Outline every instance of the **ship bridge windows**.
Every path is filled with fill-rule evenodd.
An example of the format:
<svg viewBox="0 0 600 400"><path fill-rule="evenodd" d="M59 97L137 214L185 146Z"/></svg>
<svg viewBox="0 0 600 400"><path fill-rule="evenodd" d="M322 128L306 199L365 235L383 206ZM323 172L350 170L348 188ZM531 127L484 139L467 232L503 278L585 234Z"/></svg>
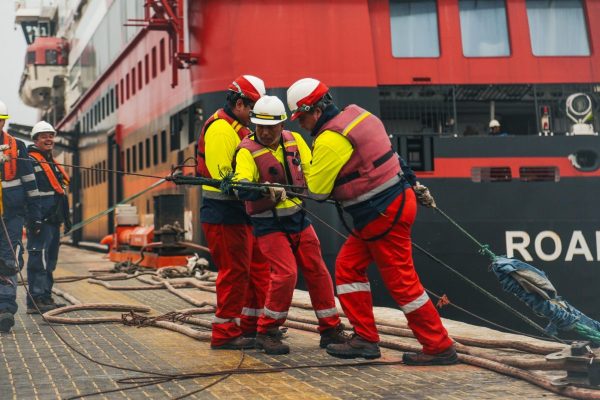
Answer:
<svg viewBox="0 0 600 400"><path fill-rule="evenodd" d="M590 51L587 27L583 4L581 0L527 0L526 3L532 51L535 56L590 56Z"/></svg>
<svg viewBox="0 0 600 400"><path fill-rule="evenodd" d="M439 46L437 5L435 0L390 0L390 12L392 44L392 53L394 57L439 57L440 53Z"/></svg>
<svg viewBox="0 0 600 400"><path fill-rule="evenodd" d="M58 65L58 54L57 50L51 49L49 49L45 51L45 65Z"/></svg>
<svg viewBox="0 0 600 400"><path fill-rule="evenodd" d="M510 56L510 49L508 37L505 0L459 0L461 33L463 50L463 54L467 57L479 57Z"/></svg>

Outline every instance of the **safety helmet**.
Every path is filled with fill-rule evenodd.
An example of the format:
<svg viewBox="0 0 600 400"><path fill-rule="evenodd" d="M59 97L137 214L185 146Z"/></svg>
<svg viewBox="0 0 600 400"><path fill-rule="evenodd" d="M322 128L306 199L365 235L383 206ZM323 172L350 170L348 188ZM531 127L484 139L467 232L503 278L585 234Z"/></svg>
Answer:
<svg viewBox="0 0 600 400"><path fill-rule="evenodd" d="M252 123L259 125L276 125L285 121L287 117L284 104L277 96L263 96L256 102L250 115Z"/></svg>
<svg viewBox="0 0 600 400"><path fill-rule="evenodd" d="M49 123L45 121L40 121L34 125L32 129L31 134L32 139L35 139L37 134L46 132L53 133L56 135L56 131L53 126Z"/></svg>
<svg viewBox="0 0 600 400"><path fill-rule="evenodd" d="M498 120L494 119L492 120L491 120L489 124L489 128L500 127L500 124Z"/></svg>
<svg viewBox="0 0 600 400"><path fill-rule="evenodd" d="M292 111L291 120L295 120L299 115L301 113L310 111L313 106L329 92L329 88L323 83L318 80L311 78L303 78L291 85L287 91L287 102L291 112Z"/></svg>
<svg viewBox="0 0 600 400"><path fill-rule="evenodd" d="M255 76L249 75L241 75L234 80L228 87L229 90L235 93L238 93L241 97L246 98L254 102L259 101L257 100L266 94L265 86L263 80Z"/></svg>
<svg viewBox="0 0 600 400"><path fill-rule="evenodd" d="M6 104L4 102L0 101L0 120L5 120L9 118L8 111Z"/></svg>

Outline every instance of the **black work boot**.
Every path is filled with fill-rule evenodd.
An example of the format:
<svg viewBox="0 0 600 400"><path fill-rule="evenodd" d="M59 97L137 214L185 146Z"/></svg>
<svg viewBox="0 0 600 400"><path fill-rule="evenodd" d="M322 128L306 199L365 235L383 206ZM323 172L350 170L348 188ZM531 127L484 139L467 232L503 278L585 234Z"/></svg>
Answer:
<svg viewBox="0 0 600 400"><path fill-rule="evenodd" d="M454 344L447 349L440 353L431 355L423 353L422 351L417 353L409 353L411 352L404 353L402 358L405 365L416 366L441 365L450 365L458 363L458 357Z"/></svg>
<svg viewBox="0 0 600 400"><path fill-rule="evenodd" d="M64 303L59 303L55 302L54 298L50 297L50 298L43 299L42 302L47 305L52 305L56 308L59 308L64 307L67 305Z"/></svg>
<svg viewBox="0 0 600 400"><path fill-rule="evenodd" d="M255 347L255 341L253 338L249 338L241 336L239 336L223 344L219 345L211 345L211 349L216 350L234 350L251 349Z"/></svg>
<svg viewBox="0 0 600 400"><path fill-rule="evenodd" d="M3 333L8 333L14 325L14 317L12 313L4 311L3 311L1 312L0 313L0 332Z"/></svg>
<svg viewBox="0 0 600 400"><path fill-rule="evenodd" d="M286 335L288 328L284 327L281 328L276 331L277 338L278 336L282 340L286 338ZM242 337L255 339L257 335L257 331L252 331L254 332L247 332L242 335Z"/></svg>
<svg viewBox="0 0 600 400"><path fill-rule="evenodd" d="M44 301L40 300L35 300L33 305L28 305L27 308L27 314L38 314L42 313L42 314L48 311L53 310L57 308L55 305L51 304L46 304Z"/></svg>
<svg viewBox="0 0 600 400"><path fill-rule="evenodd" d="M347 342L340 344L331 344L327 346L326 350L329 355L339 358L349 359L352 358L376 359L381 357L380 349L377 343L367 341L355 333Z"/></svg>
<svg viewBox="0 0 600 400"><path fill-rule="evenodd" d="M282 344L281 336L279 333L279 329L273 330L265 334L257 333L256 340L256 348L264 350L266 354L273 355L279 355L288 354L290 350L289 346L283 343Z"/></svg>
<svg viewBox="0 0 600 400"><path fill-rule="evenodd" d="M346 342L351 339L351 335L344 332L345 326L341 323L335 327L321 332L320 347L323 348L327 348L328 345L333 344L342 344Z"/></svg>

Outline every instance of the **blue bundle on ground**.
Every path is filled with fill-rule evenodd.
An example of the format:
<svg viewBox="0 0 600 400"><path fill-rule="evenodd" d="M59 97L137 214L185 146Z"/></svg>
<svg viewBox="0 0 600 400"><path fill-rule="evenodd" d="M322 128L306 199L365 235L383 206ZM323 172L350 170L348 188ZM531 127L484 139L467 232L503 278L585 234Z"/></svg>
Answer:
<svg viewBox="0 0 600 400"><path fill-rule="evenodd" d="M600 331L600 322L590 318L559 297L556 290L544 272L520 260L503 257L495 257L491 267L498 278L503 289L508 292L513 294L528 305L537 314L550 320L546 330L550 335L555 335L559 329L566 330L576 330L580 333L588 329L595 334L588 338L594 339Z"/></svg>

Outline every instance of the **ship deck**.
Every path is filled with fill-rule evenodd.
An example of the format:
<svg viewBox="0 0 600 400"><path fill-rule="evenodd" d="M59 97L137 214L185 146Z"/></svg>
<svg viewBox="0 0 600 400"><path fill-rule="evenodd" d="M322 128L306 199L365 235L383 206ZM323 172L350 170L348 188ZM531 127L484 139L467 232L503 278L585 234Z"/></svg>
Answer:
<svg viewBox="0 0 600 400"><path fill-rule="evenodd" d="M361 362L365 360L339 360L331 357L318 347L318 333L290 328L286 339L291 348L291 354L283 356L270 356L256 350L236 351L211 350L208 343L169 330L152 327L134 327L116 323L55 325L56 331L74 347L97 361L134 369L140 369L172 374L183 374L239 368L261 368L335 364L329 367L295 369L263 374L238 374L174 380L127 390L132 385L120 384L116 380L145 375L103 366L87 360L65 346L40 315L28 315L25 311L25 291L19 287L19 309L12 332L0 336L0 399L40 399L69 398L106 390L118 390L113 392L85 398L176 398L194 392L189 398L218 399L286 399L309 398L330 399L373 398L414 399L492 399L506 398L553 399L562 397L521 380L463 363L454 366L412 367L401 365L342 366L341 364ZM145 305L151 308L151 316L192 307L189 303L165 290L112 290L80 280L73 282L55 284L58 289L85 303L120 303L132 305ZM86 275L89 268L107 268L113 265L100 254L63 245L56 276ZM469 335L482 338L508 338L525 343L545 343L533 339L496 332L486 328L445 320L451 335ZM215 302L215 293L193 289L179 289L200 301ZM396 310L377 308L378 320L402 319L401 313ZM402 352L384 347L382 361L400 361ZM103 311L77 311L63 316L80 317L117 314ZM418 344L413 338L383 337L408 346ZM293 308L292 314L315 319L310 310ZM112 283L116 285L145 285L132 280ZM295 300L306 301L306 294L298 291ZM209 322L212 314L199 314L199 318ZM208 333L208 329L196 326L196 331ZM535 358L524 354L525 358Z"/></svg>

